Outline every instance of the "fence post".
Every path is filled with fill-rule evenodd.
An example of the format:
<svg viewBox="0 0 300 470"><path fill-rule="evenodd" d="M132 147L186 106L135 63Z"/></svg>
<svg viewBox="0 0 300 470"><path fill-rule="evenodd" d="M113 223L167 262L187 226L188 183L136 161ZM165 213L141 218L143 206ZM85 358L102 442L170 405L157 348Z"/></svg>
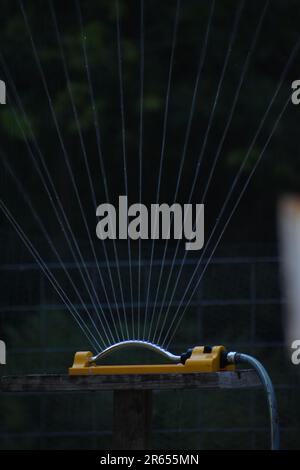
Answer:
<svg viewBox="0 0 300 470"><path fill-rule="evenodd" d="M289 349L294 340L300 340L300 197L286 197L280 202L279 211L280 248L281 250L284 286L288 304L287 321L285 325L286 331L286 337Z"/></svg>
<svg viewBox="0 0 300 470"><path fill-rule="evenodd" d="M150 441L152 414L152 390L114 390L114 397L113 430L113 445L115 450L138 450L149 449L150 445Z"/></svg>

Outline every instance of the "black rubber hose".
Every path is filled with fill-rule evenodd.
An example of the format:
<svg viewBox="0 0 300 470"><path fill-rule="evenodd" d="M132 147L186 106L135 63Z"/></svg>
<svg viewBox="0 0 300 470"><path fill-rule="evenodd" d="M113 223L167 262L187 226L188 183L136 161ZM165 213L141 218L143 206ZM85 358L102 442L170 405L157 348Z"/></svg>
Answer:
<svg viewBox="0 0 300 470"><path fill-rule="evenodd" d="M266 393L269 407L270 420L271 432L271 450L279 450L280 446L280 441L279 422L278 413L277 402L273 385L271 380L266 370L262 364L255 358L249 355L241 353L236 353L234 359L234 363L242 363L251 365L256 371L261 381Z"/></svg>

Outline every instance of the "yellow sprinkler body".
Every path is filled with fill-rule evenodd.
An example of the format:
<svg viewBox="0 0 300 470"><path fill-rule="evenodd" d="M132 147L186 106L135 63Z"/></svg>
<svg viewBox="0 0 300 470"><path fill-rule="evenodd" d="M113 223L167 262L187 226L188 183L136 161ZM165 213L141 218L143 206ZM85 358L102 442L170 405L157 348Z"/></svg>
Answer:
<svg viewBox="0 0 300 470"><path fill-rule="evenodd" d="M75 354L73 366L69 368L69 375L110 375L147 374L181 374L207 372L215 372L223 370L235 370L235 364L229 364L223 360L226 351L224 346L196 346L180 356L177 356L150 342L134 340L135 341L124 341L111 346L94 357L90 351L82 351ZM174 363L150 364L106 365L98 365L96 361L105 357L115 350L128 348L135 347L152 350Z"/></svg>

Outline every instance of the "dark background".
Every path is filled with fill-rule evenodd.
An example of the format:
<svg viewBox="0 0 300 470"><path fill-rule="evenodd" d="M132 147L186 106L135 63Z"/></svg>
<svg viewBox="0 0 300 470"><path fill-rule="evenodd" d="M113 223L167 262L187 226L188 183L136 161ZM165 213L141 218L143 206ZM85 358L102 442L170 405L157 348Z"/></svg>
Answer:
<svg viewBox="0 0 300 470"><path fill-rule="evenodd" d="M268 8L263 24L238 101L234 116L215 171L206 203L207 233L226 194L274 92L289 56L298 39L298 2L273 1ZM124 184L115 2L82 2L81 7L86 35L86 45L100 126L104 162L112 202L125 191ZM38 68L34 58L25 23L17 2L2 2L1 21L1 52L15 84L53 177L70 215L78 214L78 206L66 168ZM298 187L298 169L297 108L291 105L280 124L261 165L226 235L225 240L243 242L272 242L276 239L275 220L276 204L281 191L295 191ZM145 36L143 169L142 198L144 203L155 202L162 142L164 113L176 3L172 1L163 2L147 1L144 8ZM160 200L174 203L174 194L197 70L211 3L188 1L181 4L172 77ZM47 2L25 2L24 4L64 141L86 211L92 211L87 177L50 10ZM199 85L193 123L178 198L178 202L187 202L191 184L216 92L238 3L216 1L206 57ZM129 199L138 202L140 90L140 2L131 1L120 4L125 117ZM98 204L105 202L89 91L82 50L82 40L77 12L73 1L54 2L73 93L95 186ZM264 2L245 2L215 113L193 199L199 203L219 141L222 135L244 63ZM23 135L16 124L10 105L1 108L1 148L30 190L30 194L41 212L47 210L40 185L26 155ZM291 81L298 78L298 55L296 54L280 93L252 153L252 164L265 142L284 100L290 92ZM3 174L4 195L12 208L25 212L14 188ZM73 216L74 229L83 231L81 218ZM13 87L7 78L9 100L14 101ZM57 227L49 213L49 229L55 234ZM250 172L252 166L249 162L245 172ZM2 79L7 77L2 67Z"/></svg>

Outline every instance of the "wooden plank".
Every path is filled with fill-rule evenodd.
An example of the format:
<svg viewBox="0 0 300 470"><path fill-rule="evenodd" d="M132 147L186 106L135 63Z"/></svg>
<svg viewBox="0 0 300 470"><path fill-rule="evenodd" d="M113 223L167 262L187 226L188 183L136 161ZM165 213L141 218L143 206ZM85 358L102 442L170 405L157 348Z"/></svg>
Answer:
<svg viewBox="0 0 300 470"><path fill-rule="evenodd" d="M232 372L199 373L176 375L178 374L148 375L106 375L84 376L52 375L2 376L0 382L0 392L69 392L92 391L119 390L161 390L184 389L201 389L205 390L214 389L236 389L258 387L260 383L256 373L252 370L240 370Z"/></svg>
<svg viewBox="0 0 300 470"><path fill-rule="evenodd" d="M150 448L151 425L152 417L152 390L114 390L114 397L113 432L113 448L116 450L144 450Z"/></svg>

